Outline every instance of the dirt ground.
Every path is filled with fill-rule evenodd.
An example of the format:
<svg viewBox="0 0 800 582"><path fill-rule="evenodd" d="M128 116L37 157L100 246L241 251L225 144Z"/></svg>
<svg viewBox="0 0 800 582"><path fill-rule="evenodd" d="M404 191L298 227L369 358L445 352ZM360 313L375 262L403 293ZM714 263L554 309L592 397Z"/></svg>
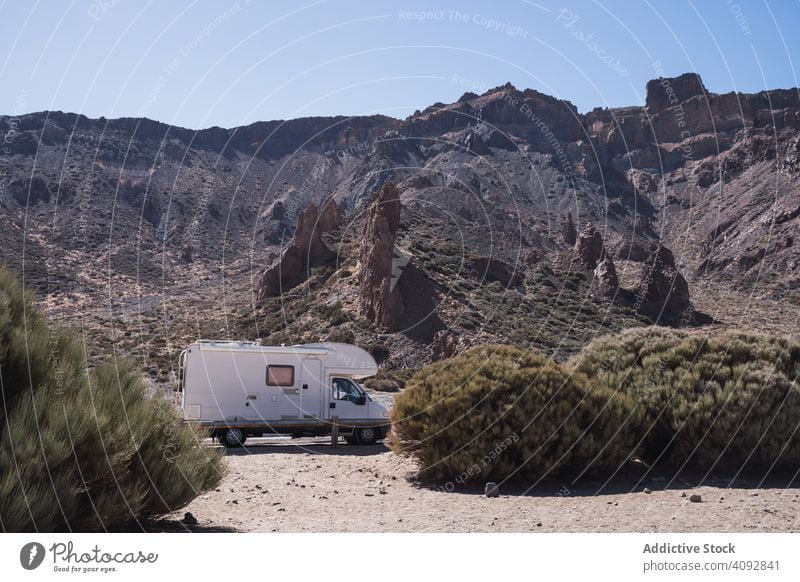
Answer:
<svg viewBox="0 0 800 582"><path fill-rule="evenodd" d="M790 478L771 482L705 480L702 486L696 486L689 480L657 475L652 477L628 476L608 484L591 483L542 485L530 491L503 486L500 498L485 498L481 490L460 488L448 493L413 482L414 462L393 454L382 445L367 447L331 446L327 438L293 440L250 439L244 448L226 452L230 472L218 489L202 495L184 509L169 517L170 529L182 528L181 517L189 510L200 523L187 529L204 531L273 532L707 532L800 532L800 488L786 486ZM702 502L690 502L690 495L701 495Z"/></svg>

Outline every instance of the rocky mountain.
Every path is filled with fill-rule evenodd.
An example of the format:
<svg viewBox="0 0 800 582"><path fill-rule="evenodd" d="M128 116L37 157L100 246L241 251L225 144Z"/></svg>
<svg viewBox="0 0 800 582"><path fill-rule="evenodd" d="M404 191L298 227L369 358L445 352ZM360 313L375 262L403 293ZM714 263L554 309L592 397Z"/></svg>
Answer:
<svg viewBox="0 0 800 582"><path fill-rule="evenodd" d="M790 331L800 309L800 263L795 239L800 223L800 95L797 90L711 94L696 73L649 81L645 105L579 113L572 103L506 84L479 95L468 93L452 104L437 103L401 121L382 116L314 118L266 122L230 129L186 130L144 119L91 119L54 111L0 119L3 134L0 257L22 275L54 318L81 329L95 348L139 357L156 381L167 381L180 346L197 337L260 337L267 341L347 340L367 345L390 368L410 367L484 341L505 341L534 346L563 358L599 333L648 322L695 326L712 324Z"/></svg>

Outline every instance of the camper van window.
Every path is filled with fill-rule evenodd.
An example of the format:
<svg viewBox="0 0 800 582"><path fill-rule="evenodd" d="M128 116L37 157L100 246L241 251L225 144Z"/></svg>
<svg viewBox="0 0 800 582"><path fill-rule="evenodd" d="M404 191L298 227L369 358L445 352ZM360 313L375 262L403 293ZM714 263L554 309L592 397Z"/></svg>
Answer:
<svg viewBox="0 0 800 582"><path fill-rule="evenodd" d="M337 400L346 400L356 403L364 393L358 385L348 379L342 378L335 378L333 381L333 398Z"/></svg>
<svg viewBox="0 0 800 582"><path fill-rule="evenodd" d="M288 365L269 365L267 368L267 386L294 386L294 366Z"/></svg>

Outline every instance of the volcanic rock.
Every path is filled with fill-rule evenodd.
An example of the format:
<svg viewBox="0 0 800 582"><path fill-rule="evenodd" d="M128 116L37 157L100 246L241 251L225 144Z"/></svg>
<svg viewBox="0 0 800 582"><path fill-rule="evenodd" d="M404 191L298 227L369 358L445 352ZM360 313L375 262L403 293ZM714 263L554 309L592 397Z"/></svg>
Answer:
<svg viewBox="0 0 800 582"><path fill-rule="evenodd" d="M318 218L318 229L321 234L329 233L338 229L340 216L338 207L333 197L329 197L323 205Z"/></svg>
<svg viewBox="0 0 800 582"><path fill-rule="evenodd" d="M662 110L676 105L692 97L699 95L705 95L707 91L699 75L695 73L686 73L677 77L671 78L659 78L648 81L646 88L647 93L646 102L648 109L655 110Z"/></svg>
<svg viewBox="0 0 800 582"><path fill-rule="evenodd" d="M259 300L264 299L268 297L278 295L305 280L309 266L331 253L322 240L322 234L338 227L338 211L335 203L331 197L325 205L321 213L313 202L299 216L294 238L290 244L281 255L278 261L263 273L259 287Z"/></svg>
<svg viewBox="0 0 800 582"><path fill-rule="evenodd" d="M637 292L637 303L641 312L649 316L663 319L668 322L680 319L691 305L687 281L678 270L672 252L660 243L652 252L645 262L641 280Z"/></svg>
<svg viewBox="0 0 800 582"><path fill-rule="evenodd" d="M614 295L619 287L619 282L615 266L610 256L604 255L603 259L599 262L594 272L594 279L598 290L601 294L608 295Z"/></svg>
<svg viewBox="0 0 800 582"><path fill-rule="evenodd" d="M578 261L582 263L587 269L594 270L604 253L604 245L602 236L594 227L591 223L587 223L581 231L576 242L575 251Z"/></svg>
<svg viewBox="0 0 800 582"><path fill-rule="evenodd" d="M577 231L571 212L567 212L561 230L564 241L566 244L573 245L576 243L577 237Z"/></svg>
<svg viewBox="0 0 800 582"><path fill-rule="evenodd" d="M387 181L373 198L369 207L362 242L360 258L360 312L365 318L391 331L396 331L403 325L405 311L399 286L397 286L397 276L393 271L393 263L395 255L395 237L400 224L401 207L398 190L393 183Z"/></svg>

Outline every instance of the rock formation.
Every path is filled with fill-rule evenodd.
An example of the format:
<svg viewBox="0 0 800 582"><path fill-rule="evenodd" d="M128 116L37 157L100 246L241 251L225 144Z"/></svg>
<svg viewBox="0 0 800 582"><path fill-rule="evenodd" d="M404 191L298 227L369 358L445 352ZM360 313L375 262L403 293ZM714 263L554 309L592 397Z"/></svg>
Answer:
<svg viewBox="0 0 800 582"><path fill-rule="evenodd" d="M589 270L594 270L604 254L604 244L602 236L595 228L592 223L587 223L581 231L578 237L575 248L575 253L577 260L585 266Z"/></svg>
<svg viewBox="0 0 800 582"><path fill-rule="evenodd" d="M323 205L318 218L318 228L322 234L337 230L339 226L339 221L340 219L338 207L333 197L329 197Z"/></svg>
<svg viewBox="0 0 800 582"><path fill-rule="evenodd" d="M646 88L646 105L652 112L672 107L697 95L706 95L707 91L698 73L686 73L677 77L671 78L659 78L648 81Z"/></svg>
<svg viewBox="0 0 800 582"><path fill-rule="evenodd" d="M598 264L594 272L594 283L599 293L609 296L613 296L616 292L619 286L618 278L615 266L610 256L606 254Z"/></svg>
<svg viewBox="0 0 800 582"><path fill-rule="evenodd" d="M260 283L258 295L259 300L278 295L303 281L307 276L309 267L330 253L322 239L322 235L338 227L338 210L334 201L331 197L323 207L322 211L313 203L301 212L293 240L274 264L263 273Z"/></svg>
<svg viewBox="0 0 800 582"><path fill-rule="evenodd" d="M372 199L368 210L360 256L360 312L367 319L391 331L399 330L404 323L405 311L397 280L398 274L393 273L394 245L395 237L400 224L401 205L397 188L391 183L387 182Z"/></svg>
<svg viewBox="0 0 800 582"><path fill-rule="evenodd" d="M670 322L680 319L691 305L687 281L678 270L672 252L666 247L658 244L645 262L641 280L636 293L636 302L639 306L640 311L646 315Z"/></svg>
<svg viewBox="0 0 800 582"><path fill-rule="evenodd" d="M577 231L571 212L567 212L561 229L563 239L566 244L573 245L576 243L577 237Z"/></svg>

